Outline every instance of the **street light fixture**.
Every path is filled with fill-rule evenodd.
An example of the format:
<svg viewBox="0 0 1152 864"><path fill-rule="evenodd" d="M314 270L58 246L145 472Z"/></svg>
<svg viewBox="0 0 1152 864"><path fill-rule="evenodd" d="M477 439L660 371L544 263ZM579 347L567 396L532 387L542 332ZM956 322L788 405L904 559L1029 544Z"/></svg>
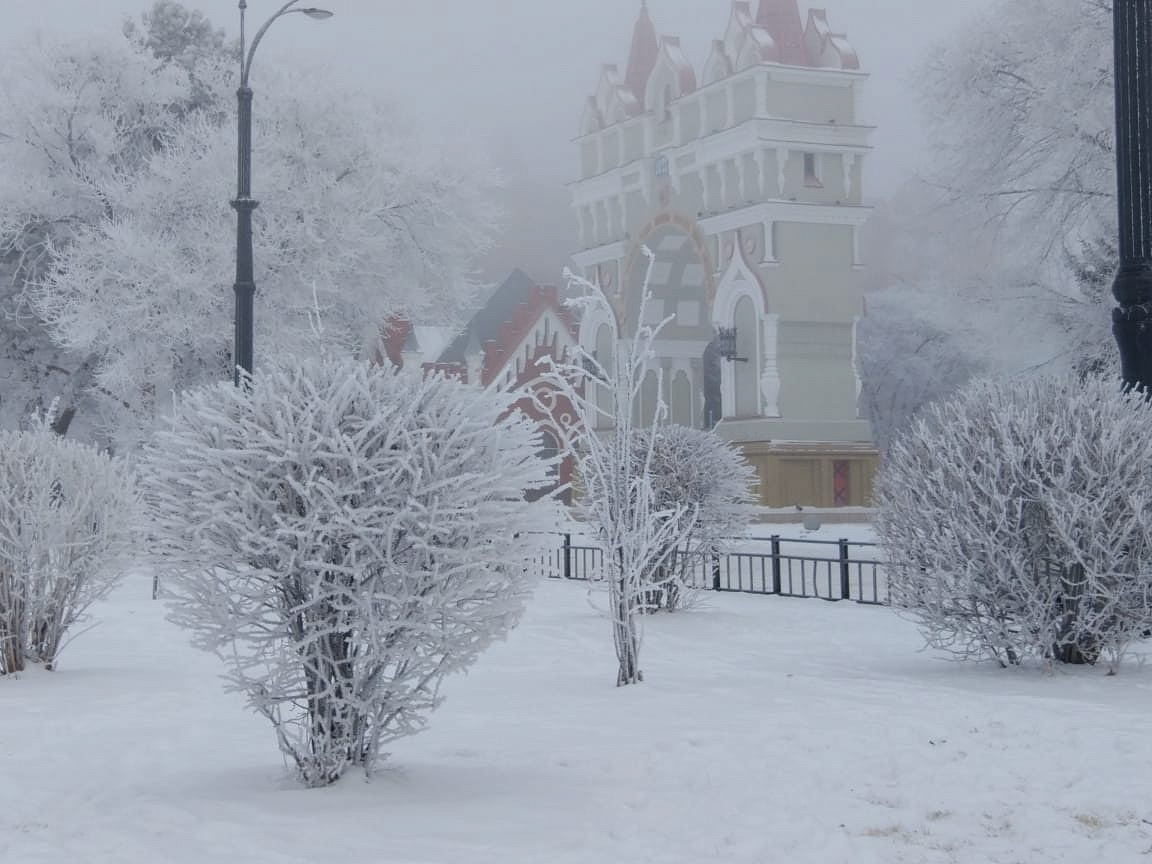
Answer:
<svg viewBox="0 0 1152 864"><path fill-rule="evenodd" d="M1147 0L1114 0L1114 33L1116 112L1116 148L1119 231L1119 265L1112 292L1119 305L1113 312L1113 330L1120 353L1122 378L1125 386L1152 396L1152 7Z"/></svg>
<svg viewBox="0 0 1152 864"><path fill-rule="evenodd" d="M238 386L253 370L254 318L254 296L255 290L252 233L252 214L259 204L251 194L252 129L252 110L253 92L249 85L251 66L255 52L266 32L276 20L290 13L300 13L314 20L322 20L332 17L332 12L314 7L294 8L300 0L288 1L260 27L253 39L250 48L246 46L245 32L247 0L239 0L240 22L240 86L237 91L238 107L238 166L237 197L230 203L237 213L237 237L235 299L234 383Z"/></svg>

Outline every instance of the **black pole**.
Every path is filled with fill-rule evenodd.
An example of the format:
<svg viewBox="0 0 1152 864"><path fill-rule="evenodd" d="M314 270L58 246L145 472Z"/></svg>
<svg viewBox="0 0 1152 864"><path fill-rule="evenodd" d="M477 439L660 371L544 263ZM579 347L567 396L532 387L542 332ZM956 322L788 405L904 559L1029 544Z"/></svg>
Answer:
<svg viewBox="0 0 1152 864"><path fill-rule="evenodd" d="M1119 306L1113 313L1113 330L1120 353L1122 378L1126 387L1152 394L1152 4L1147 0L1114 0L1114 29L1119 239L1119 267L1112 291Z"/></svg>
<svg viewBox="0 0 1152 864"><path fill-rule="evenodd" d="M237 212L237 238L235 296L234 382L239 387L243 377L252 374L254 347L254 274L252 224L252 213L259 204L251 196L252 126L252 109L253 91L248 86L242 86L237 90L238 106L238 181L237 198L230 203Z"/></svg>

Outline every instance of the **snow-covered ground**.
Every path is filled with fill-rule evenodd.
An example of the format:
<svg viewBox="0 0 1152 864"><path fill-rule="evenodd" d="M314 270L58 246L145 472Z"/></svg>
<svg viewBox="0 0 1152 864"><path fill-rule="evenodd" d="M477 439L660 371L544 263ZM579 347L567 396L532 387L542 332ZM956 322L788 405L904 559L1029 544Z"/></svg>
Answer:
<svg viewBox="0 0 1152 864"><path fill-rule="evenodd" d="M1098 669L1008 670L943 662L922 652L915 629L886 608L751 596L709 596L710 609L648 619L641 686L617 690L609 625L591 608L582 584L543 582L521 627L483 658L469 676L448 681L446 702L425 734L396 743L386 769L370 782L354 772L335 788L310 792L294 786L280 762L270 726L220 690L216 659L193 651L149 596L149 578L140 574L94 611L101 624L67 649L57 673L34 671L0 683L0 862L16 864L313 864L642 864L776 864L988 862L1020 864L1148 861L1152 843L1151 759L1152 669L1132 663L1111 679Z"/></svg>

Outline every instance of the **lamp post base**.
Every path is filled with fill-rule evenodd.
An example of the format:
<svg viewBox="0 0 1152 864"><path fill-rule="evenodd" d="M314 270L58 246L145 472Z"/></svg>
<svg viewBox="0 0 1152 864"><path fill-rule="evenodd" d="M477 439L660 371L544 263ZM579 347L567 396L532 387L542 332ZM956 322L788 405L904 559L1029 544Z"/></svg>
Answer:
<svg viewBox="0 0 1152 864"><path fill-rule="evenodd" d="M1147 262L1136 261L1123 263L1118 271L1113 287L1113 293L1119 305L1113 312L1113 331L1120 354L1122 379L1126 388L1152 394L1152 269Z"/></svg>

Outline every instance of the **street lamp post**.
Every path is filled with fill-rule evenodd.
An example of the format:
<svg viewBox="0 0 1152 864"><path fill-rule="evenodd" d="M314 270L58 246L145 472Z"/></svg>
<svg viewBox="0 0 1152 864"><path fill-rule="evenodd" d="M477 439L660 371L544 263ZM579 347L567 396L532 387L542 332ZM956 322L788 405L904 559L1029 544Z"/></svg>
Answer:
<svg viewBox="0 0 1152 864"><path fill-rule="evenodd" d="M237 197L230 203L237 213L237 237L235 294L234 381L237 386L253 371L254 317L254 295L255 291L252 228L252 214L259 202L251 197L252 113L253 92L249 85L250 70L256 49L270 26L285 14L300 13L317 20L329 18L333 13L319 8L294 8L300 0L289 0L256 31L250 47L246 47L245 36L247 0L239 0L240 22L240 85L237 92L238 106L238 166Z"/></svg>
<svg viewBox="0 0 1152 864"><path fill-rule="evenodd" d="M1125 386L1152 395L1152 3L1147 0L1114 0L1114 29L1116 116L1116 155L1118 180L1119 266L1112 291L1119 306L1113 313L1113 329L1120 355L1122 376Z"/></svg>

